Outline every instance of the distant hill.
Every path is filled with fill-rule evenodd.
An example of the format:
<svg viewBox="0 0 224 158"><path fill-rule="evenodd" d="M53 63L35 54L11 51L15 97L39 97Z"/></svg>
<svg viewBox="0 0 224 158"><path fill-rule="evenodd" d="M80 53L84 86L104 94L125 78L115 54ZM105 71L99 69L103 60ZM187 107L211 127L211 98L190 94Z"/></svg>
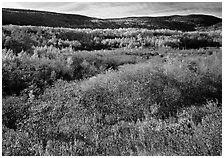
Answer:
<svg viewBox="0 0 224 158"><path fill-rule="evenodd" d="M12 9L2 8L2 24L5 25L11 24L16 25L23 25L42 26L57 27L80 28L137 28L160 29L167 29L187 31L193 31L199 28L205 28L209 27L213 28L213 25L220 24L222 21L222 19L213 16L207 15L195 14L184 16L176 15L172 16L150 17L129 17L123 18L103 19L74 14L66 14L50 12L42 11L29 10L17 9Z"/></svg>
<svg viewBox="0 0 224 158"><path fill-rule="evenodd" d="M208 27L200 27L196 30L205 31L209 31L222 30L222 22L221 22L219 23L218 23Z"/></svg>

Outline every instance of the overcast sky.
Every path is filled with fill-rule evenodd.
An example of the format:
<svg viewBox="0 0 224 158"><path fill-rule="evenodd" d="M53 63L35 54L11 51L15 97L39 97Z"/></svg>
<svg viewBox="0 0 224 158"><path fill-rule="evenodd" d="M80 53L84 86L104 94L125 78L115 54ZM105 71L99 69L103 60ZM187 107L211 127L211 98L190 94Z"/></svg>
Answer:
<svg viewBox="0 0 224 158"><path fill-rule="evenodd" d="M80 14L93 17L104 18L116 18L120 17L139 16L161 16L174 15L199 14L206 14L213 15L218 17L222 17L222 2L3 2L1 7L5 8L30 9L37 10L50 11L62 13Z"/></svg>

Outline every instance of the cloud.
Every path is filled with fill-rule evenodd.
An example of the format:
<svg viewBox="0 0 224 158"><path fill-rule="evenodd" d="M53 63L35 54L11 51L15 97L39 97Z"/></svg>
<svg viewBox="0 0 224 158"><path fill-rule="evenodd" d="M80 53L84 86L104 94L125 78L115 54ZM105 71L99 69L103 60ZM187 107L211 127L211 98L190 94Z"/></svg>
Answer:
<svg viewBox="0 0 224 158"><path fill-rule="evenodd" d="M133 16L159 16L179 14L191 14L198 13L216 15L214 16L222 17L222 2L74 2L32 2L34 3L26 2L4 2L2 7L8 8L12 8L31 9L51 11L65 13L80 14L94 17L105 18L111 18Z"/></svg>
<svg viewBox="0 0 224 158"><path fill-rule="evenodd" d="M2 5L3 8L22 8L23 6L14 2L9 2L11 3L7 2L3 2Z"/></svg>
<svg viewBox="0 0 224 158"><path fill-rule="evenodd" d="M221 3L210 3L206 2L202 3L194 2L188 3L190 2L167 2L163 3L159 2L161 3L145 3L143 6L143 4L138 7L136 5L136 9L129 13L131 14L131 13L139 15L143 15L154 16L159 16L179 14L192 14L196 13L213 14L213 15L221 17L222 15L222 7Z"/></svg>

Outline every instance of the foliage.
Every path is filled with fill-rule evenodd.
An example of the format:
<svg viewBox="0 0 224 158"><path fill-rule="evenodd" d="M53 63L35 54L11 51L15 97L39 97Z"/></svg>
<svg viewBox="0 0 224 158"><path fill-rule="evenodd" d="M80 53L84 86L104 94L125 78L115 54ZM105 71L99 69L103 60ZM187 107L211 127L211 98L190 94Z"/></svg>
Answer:
<svg viewBox="0 0 224 158"><path fill-rule="evenodd" d="M1 154L4 156L30 156L34 155L35 152L31 150L31 144L32 144L29 138L25 133L17 131L16 133L14 130L5 128L6 131L3 132L2 149L3 153Z"/></svg>
<svg viewBox="0 0 224 158"><path fill-rule="evenodd" d="M158 30L138 29L134 28L124 29L75 29L57 28L30 26L16 26L10 25L3 27L3 48L12 49L14 53L18 53L23 50L32 53L32 47L35 46L39 46L39 47L47 45L48 46L52 45L53 46L60 49L68 47L75 50L99 50L103 49L126 48L137 48L160 47L166 47L186 49L196 48L196 49L209 46L214 47L220 47L222 42L221 41L221 31L199 32L185 32L162 29Z"/></svg>
<svg viewBox="0 0 224 158"><path fill-rule="evenodd" d="M7 156L72 156L82 155L87 156L135 156L139 155L144 156L178 155L189 156L208 156L222 155L222 127L222 112L221 108L222 90L222 53L220 48L200 48L210 46L221 46L221 32L217 31L209 32L185 32L166 30L129 29L70 29L38 27L3 26L3 45L5 44L2 54L2 85L3 95L2 110L3 126L2 155ZM17 46L15 41L20 42Z"/></svg>
<svg viewBox="0 0 224 158"><path fill-rule="evenodd" d="M47 105L35 107L32 112L34 112L26 124L24 131L29 138L26 137L22 139L18 139L18 144L24 144L20 146L20 152L12 153L13 147L3 148L4 155L12 154L17 155L28 155L21 152L24 151L28 152L32 151L32 155L68 155L66 156L75 155L130 155L134 156L138 155L145 156L177 155L190 156L201 155L199 156L210 155L221 155L221 142L222 138L221 131L221 110L217 103L211 101L200 107L192 106L179 111L177 118L171 118L164 120L157 120L149 114L145 114L146 119L142 121L132 122L120 121L115 124L108 125L96 123L95 120L95 116L82 107L73 104L75 99L64 104L53 106L54 100L58 102L58 100L53 97L52 92L48 91L52 97L49 102L53 103ZM58 85L65 85L65 94L70 94L70 96L58 94L57 87L53 93L56 95L61 96L60 100L67 99L62 97L69 97L74 96L74 92L70 86L76 87L76 84L72 83L68 85L62 82ZM6 131L3 145L10 144L8 133ZM23 133L12 132L18 135ZM28 140L33 140L32 143Z"/></svg>
<svg viewBox="0 0 224 158"><path fill-rule="evenodd" d="M2 107L2 121L3 125L7 127L8 128L16 130L19 126L20 123L25 119L29 117L29 103L26 102L25 98L21 97L19 97L9 96L11 97L3 98Z"/></svg>
<svg viewBox="0 0 224 158"><path fill-rule="evenodd" d="M100 74L83 81L71 82L59 81L51 88L47 88L44 93L38 100L34 100L32 107L30 109L30 114L29 118L25 120L20 129L31 136L41 149L43 155L152 155L221 155L220 139L221 137L221 112L219 103L221 99L219 95L221 84L221 71L218 67L221 61L220 54L214 54L206 58L194 58L194 62L198 62L197 73L189 65L193 63L192 58L188 57L181 64L178 60L170 58L168 62L162 63L155 59L150 63L142 63L135 65L127 65L120 68L119 71L109 71L104 74ZM207 103L207 99L219 100L219 102L211 101ZM197 96L196 100L192 98L192 94ZM211 96L207 96L208 91Z"/></svg>
<svg viewBox="0 0 224 158"><path fill-rule="evenodd" d="M82 98L83 104L88 107L100 110L107 115L114 113L120 115L127 112L124 119L131 119L134 112L137 117L142 116L141 111L148 110L150 105L156 104L160 104L159 112L159 116L163 117L175 114L176 110L179 108L194 104L200 104L206 100L204 99L217 99L221 100L221 70L219 66L221 63L220 53L204 59L195 59L195 62L186 58L184 62L178 61L174 59L170 59L164 64L156 60L155 61L151 60L151 63L143 63L125 66L117 72L109 72L105 74L100 74L83 82L81 86L83 89ZM193 66L191 64L193 63L197 63ZM212 61L213 65L210 65ZM122 111L123 107L125 111Z"/></svg>
<svg viewBox="0 0 224 158"><path fill-rule="evenodd" d="M142 57L129 56L118 52L116 56L116 52L111 54L107 53L87 52L74 52L67 49L60 50L54 47L36 47L32 55L26 52L22 52L17 55L14 54L13 51L4 49L2 57L3 57L3 71L2 75L3 87L3 95L9 95L14 94L19 95L22 93L28 94L32 89L34 95L38 95L42 93L46 87L52 85L57 79L72 80L78 80L86 78L104 72L109 69L117 70L120 65L127 64L133 64L138 62L142 60Z"/></svg>

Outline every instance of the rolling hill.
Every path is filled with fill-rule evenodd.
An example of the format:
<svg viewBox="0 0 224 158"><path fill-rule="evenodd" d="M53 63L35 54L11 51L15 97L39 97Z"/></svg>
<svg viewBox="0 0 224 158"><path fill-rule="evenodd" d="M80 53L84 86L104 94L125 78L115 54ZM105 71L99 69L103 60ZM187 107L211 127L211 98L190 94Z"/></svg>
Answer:
<svg viewBox="0 0 224 158"><path fill-rule="evenodd" d="M123 18L103 19L74 14L66 14L50 12L42 11L28 10L18 9L14 9L2 8L2 24L5 25L11 24L16 25L25 25L42 26L57 27L80 28L99 28L103 29L108 28L136 28L159 29L168 29L186 31L193 31L199 28L203 28L212 27L212 26L222 22L222 19L220 18L208 15L196 14L188 15L184 16L176 15L171 16L149 17L129 17Z"/></svg>

